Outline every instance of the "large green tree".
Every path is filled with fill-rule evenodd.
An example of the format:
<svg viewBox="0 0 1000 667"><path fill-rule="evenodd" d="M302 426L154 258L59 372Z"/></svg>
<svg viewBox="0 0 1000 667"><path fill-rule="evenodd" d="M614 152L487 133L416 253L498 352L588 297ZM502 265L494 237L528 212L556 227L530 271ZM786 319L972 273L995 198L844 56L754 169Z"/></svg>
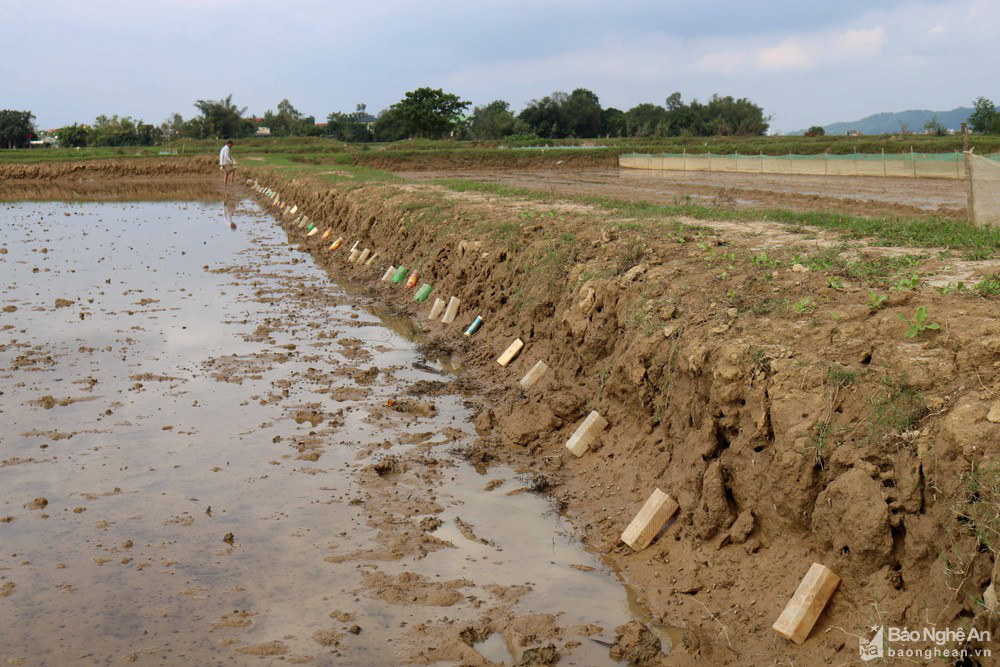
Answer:
<svg viewBox="0 0 1000 667"><path fill-rule="evenodd" d="M262 125L270 129L272 136L299 136L316 135L321 133L321 129L316 127L314 116L305 116L294 107L286 98L277 104L277 112L268 111L263 115Z"/></svg>
<svg viewBox="0 0 1000 667"><path fill-rule="evenodd" d="M400 111L393 106L379 113L374 125L374 140L378 142L392 142L404 139L408 136L408 132Z"/></svg>
<svg viewBox="0 0 1000 667"><path fill-rule="evenodd" d="M441 89L432 89L428 87L423 87L413 91L407 92L402 100L390 107L397 111L405 129L410 136L429 138L439 138L445 136L459 124L463 112L469 107L470 103L462 100L454 94L446 93Z"/></svg>
<svg viewBox="0 0 1000 667"><path fill-rule="evenodd" d="M365 104L358 104L354 113L333 112L328 115L326 133L329 136L342 141L357 143L368 142L373 139L373 133L371 127L375 122L375 118L367 113L367 108Z"/></svg>
<svg viewBox="0 0 1000 667"><path fill-rule="evenodd" d="M88 144L88 127L74 123L73 125L60 128L57 132L57 136L61 147L86 147Z"/></svg>
<svg viewBox="0 0 1000 667"><path fill-rule="evenodd" d="M561 138L567 136L567 130L563 116L562 107L569 96L564 92L555 92L540 99L532 100L518 116L539 136L545 138Z"/></svg>
<svg viewBox="0 0 1000 667"><path fill-rule="evenodd" d="M127 116L120 118L116 115L109 116L99 115L88 133L87 146L127 146L150 145L157 143L159 136L158 130L153 126Z"/></svg>
<svg viewBox="0 0 1000 667"><path fill-rule="evenodd" d="M511 135L526 132L527 126L511 112L509 104L502 100L496 100L486 105L475 107L470 125L470 134L473 139L487 140L500 139Z"/></svg>
<svg viewBox="0 0 1000 667"><path fill-rule="evenodd" d="M25 148L30 146L30 142L34 136L34 116L31 111L3 110L0 113L0 147L11 148Z"/></svg>
<svg viewBox="0 0 1000 667"><path fill-rule="evenodd" d="M254 132L253 124L242 117L247 108L240 109L232 101L232 94L220 100L197 100L194 105L201 114L197 122L185 125L186 130L198 133L187 135L196 138L223 138L230 139L246 137Z"/></svg>
<svg viewBox="0 0 1000 667"><path fill-rule="evenodd" d="M969 117L969 126L975 132L981 134L1000 134L1000 110L997 109L993 101L984 97L980 97L975 100L973 113Z"/></svg>

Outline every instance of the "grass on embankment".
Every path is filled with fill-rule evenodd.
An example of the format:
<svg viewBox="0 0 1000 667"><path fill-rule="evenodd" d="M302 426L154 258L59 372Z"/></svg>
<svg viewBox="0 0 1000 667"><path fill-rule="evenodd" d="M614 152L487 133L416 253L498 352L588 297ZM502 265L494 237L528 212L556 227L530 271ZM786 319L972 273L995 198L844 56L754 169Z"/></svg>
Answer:
<svg viewBox="0 0 1000 667"><path fill-rule="evenodd" d="M475 191L506 197L544 201L562 200L588 204L612 211L625 217L645 219L683 216L706 221L773 221L792 226L806 226L830 230L845 238L858 239L870 239L880 245L955 249L977 255L983 253L992 254L1000 249L1000 229L972 226L964 222L930 218L886 217L864 217L826 212L797 212L780 209L760 210L721 208L690 204L674 205L662 205L624 200L605 196L553 194L544 191L459 179L438 179L431 182L456 191Z"/></svg>

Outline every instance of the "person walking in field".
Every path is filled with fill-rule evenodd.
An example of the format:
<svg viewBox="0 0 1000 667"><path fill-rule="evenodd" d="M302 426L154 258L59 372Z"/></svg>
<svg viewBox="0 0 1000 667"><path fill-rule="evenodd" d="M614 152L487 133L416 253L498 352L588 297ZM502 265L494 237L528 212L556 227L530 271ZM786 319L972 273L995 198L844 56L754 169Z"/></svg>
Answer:
<svg viewBox="0 0 1000 667"><path fill-rule="evenodd" d="M231 154L231 147L235 144L231 139L221 148L219 159L220 169L224 171L224 185L235 184L235 177L236 163Z"/></svg>

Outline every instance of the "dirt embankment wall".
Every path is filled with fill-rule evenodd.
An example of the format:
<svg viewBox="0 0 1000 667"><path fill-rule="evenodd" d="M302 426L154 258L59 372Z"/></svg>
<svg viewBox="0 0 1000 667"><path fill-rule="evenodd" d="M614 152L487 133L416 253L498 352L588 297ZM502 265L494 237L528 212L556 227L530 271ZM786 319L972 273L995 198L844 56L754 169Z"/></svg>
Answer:
<svg viewBox="0 0 1000 667"><path fill-rule="evenodd" d="M589 543L604 552L644 594L660 621L689 629L690 652L715 661L749 664L779 657L842 662L857 655L857 635L869 636L871 625L993 627L982 602L994 570L997 456L1000 451L1000 328L992 301L943 297L929 290L893 292L886 307L872 309L860 283L832 290L825 274L741 261L755 252L749 242L704 233L696 244L689 230L613 220L579 206L514 202L417 186L367 185L337 192L307 181L284 181L264 169L253 173L322 227L380 253L373 267L353 267L340 252L281 218L290 236L335 276L369 286L371 293L423 319L434 297L458 296L463 306L455 325L426 324L435 344L458 354L481 377L487 401L475 423L482 439L474 457L503 460L531 471L538 488L549 490ZM800 648L775 636L771 626L813 560L832 567L844 580L810 640ZM654 488L673 494L681 506L679 518L651 547L636 555L617 541L621 531ZM588 411L597 409L611 424L590 452L577 460L563 445ZM427 304L415 305L413 293L378 281L388 264L416 269L435 290ZM911 313L923 304L946 326L910 339L898 315ZM540 385L525 393L516 382L539 359L553 368ZM519 359L505 370L495 360L516 336L527 344ZM824 304L821 313L790 306L803 293ZM479 314L484 326L471 340L460 333Z"/></svg>
<svg viewBox="0 0 1000 667"><path fill-rule="evenodd" d="M187 158L166 158L86 160L75 162L39 163L25 164L0 164L0 182L40 180L54 180L126 178L174 176L190 176L194 174L208 174L218 169L218 161L210 156L199 156Z"/></svg>

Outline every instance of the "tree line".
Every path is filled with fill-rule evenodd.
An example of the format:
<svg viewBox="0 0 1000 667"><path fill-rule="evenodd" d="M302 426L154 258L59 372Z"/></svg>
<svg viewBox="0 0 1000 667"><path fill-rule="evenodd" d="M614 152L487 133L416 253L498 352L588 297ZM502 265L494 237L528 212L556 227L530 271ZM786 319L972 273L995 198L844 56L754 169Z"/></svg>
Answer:
<svg viewBox="0 0 1000 667"><path fill-rule="evenodd" d="M531 101L517 114L504 99L473 107L471 103L443 90L424 87L406 93L402 99L375 115L369 114L365 105L359 103L353 112L332 112L323 124L300 112L285 98L261 117L246 117L246 108L233 103L232 94L219 100L198 100L193 104L198 113L187 119L177 112L157 126L129 117L99 115L91 125L75 123L56 132L62 147L151 145L177 139L242 138L253 136L266 127L272 136L324 136L350 142L390 142L408 138L494 140L513 140L614 137L759 136L767 132L770 120L761 107L748 99L714 95L706 102L684 101L678 91L665 98L664 104L642 103L626 110L602 106L596 93L580 87L570 93L558 92ZM0 147L25 147L38 136L31 111L4 110L0 112ZM979 97L969 122L975 133L1000 134L1000 112L990 99ZM814 127L807 134L822 134L822 128Z"/></svg>
<svg viewBox="0 0 1000 667"><path fill-rule="evenodd" d="M325 136L350 142L389 142L409 138L494 140L498 139L703 136L722 135L761 135L767 131L769 120L761 108L746 98L713 95L707 103L682 102L680 92L668 96L663 105L644 103L627 110L602 106L596 93L580 87L570 93L556 92L531 102L518 114L504 99L473 107L470 102L443 90L424 87L406 93L402 99L375 115L369 114L365 105L359 103L353 112L332 112L322 124L315 119L300 112L286 99L260 117L246 117L246 110L233 102L231 95L219 100L198 100L193 104L198 113L187 119L175 112L158 126L127 116L98 116L92 124L75 123L56 132L62 147L150 145L176 139L244 138L256 135L261 128L268 128L270 136ZM0 111L0 146L23 147L36 135L32 112Z"/></svg>

